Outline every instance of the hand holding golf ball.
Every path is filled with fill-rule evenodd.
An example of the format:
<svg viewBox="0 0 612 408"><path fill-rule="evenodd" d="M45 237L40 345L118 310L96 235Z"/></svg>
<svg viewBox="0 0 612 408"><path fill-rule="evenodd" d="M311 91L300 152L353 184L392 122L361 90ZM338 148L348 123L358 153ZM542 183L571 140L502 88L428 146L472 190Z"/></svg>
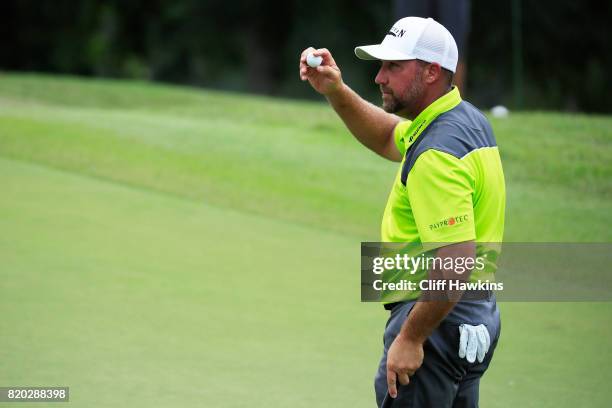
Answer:
<svg viewBox="0 0 612 408"><path fill-rule="evenodd" d="M309 52L306 58L307 65L313 68L317 67L322 63L323 59L321 56L315 56L313 52Z"/></svg>
<svg viewBox="0 0 612 408"><path fill-rule="evenodd" d="M300 55L299 73L301 81L308 81L313 88L322 95L329 95L343 86L340 70L336 64L330 52L325 48L316 49L312 47L307 47Z"/></svg>

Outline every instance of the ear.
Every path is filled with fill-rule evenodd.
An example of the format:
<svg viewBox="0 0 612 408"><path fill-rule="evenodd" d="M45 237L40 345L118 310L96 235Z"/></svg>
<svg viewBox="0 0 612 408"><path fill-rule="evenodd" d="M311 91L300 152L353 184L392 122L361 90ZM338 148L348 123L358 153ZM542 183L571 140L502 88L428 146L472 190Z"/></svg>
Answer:
<svg viewBox="0 0 612 408"><path fill-rule="evenodd" d="M426 66L424 73L424 79L427 84L431 84L437 81L442 75L442 70L441 66L437 63L431 63Z"/></svg>

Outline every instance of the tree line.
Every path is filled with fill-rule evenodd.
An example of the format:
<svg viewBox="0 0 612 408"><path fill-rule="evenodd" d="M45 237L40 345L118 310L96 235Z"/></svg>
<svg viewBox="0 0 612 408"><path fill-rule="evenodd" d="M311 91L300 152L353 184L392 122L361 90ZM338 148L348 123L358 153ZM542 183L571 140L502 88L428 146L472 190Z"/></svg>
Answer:
<svg viewBox="0 0 612 408"><path fill-rule="evenodd" d="M329 48L342 68L345 81L367 98L375 101L379 99L377 87L372 83L378 63L358 61L353 54L353 48L358 45L380 42L393 21L391 1L377 2L362 0L257 1L235 0L152 0L145 2L133 0L14 0L4 4L0 28L6 41L0 52L0 70L33 71L103 77L134 78L298 98L316 98L315 93L298 80L297 63L301 50L308 46ZM497 104L519 107L514 97L519 86L523 96L522 108L612 112L612 102L608 96L607 74L611 67L609 22L612 16L610 2L602 1L541 0L537 1L504 0L497 1L473 0L470 33L467 54L467 98L484 108ZM512 3L520 2L520 20L512 19ZM516 32L521 37L520 64L516 63Z"/></svg>

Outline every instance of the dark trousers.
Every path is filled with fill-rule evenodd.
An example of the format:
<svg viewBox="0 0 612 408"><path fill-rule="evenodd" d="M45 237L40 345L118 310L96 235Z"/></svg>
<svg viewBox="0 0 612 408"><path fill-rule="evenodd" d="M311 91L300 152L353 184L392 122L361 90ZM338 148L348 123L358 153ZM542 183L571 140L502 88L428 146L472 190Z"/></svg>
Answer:
<svg viewBox="0 0 612 408"><path fill-rule="evenodd" d="M447 317L425 342L423 364L410 379L409 385L399 385L397 398L393 400L387 394L386 367L387 352L399 331L414 303L402 303L392 309L384 334L384 350L375 379L375 388L378 407L411 408L478 408L480 379L490 364L500 333L501 327L499 313L494 299L489 301L459 302ZM459 325L463 323L475 325L483 324L487 327L491 340L491 345L482 363L477 362L471 363L458 357L459 337Z"/></svg>

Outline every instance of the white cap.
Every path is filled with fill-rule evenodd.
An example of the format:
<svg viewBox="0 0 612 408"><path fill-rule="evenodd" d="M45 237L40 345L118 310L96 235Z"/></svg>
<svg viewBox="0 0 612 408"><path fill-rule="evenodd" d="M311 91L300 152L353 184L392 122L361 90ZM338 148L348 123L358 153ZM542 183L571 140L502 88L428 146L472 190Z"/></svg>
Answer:
<svg viewBox="0 0 612 408"><path fill-rule="evenodd" d="M358 58L366 60L408 60L417 59L432 63L437 63L442 67L454 73L458 62L458 50L455 40L445 27L431 18L405 17L396 22L380 44L361 46L355 48L355 53Z"/></svg>

